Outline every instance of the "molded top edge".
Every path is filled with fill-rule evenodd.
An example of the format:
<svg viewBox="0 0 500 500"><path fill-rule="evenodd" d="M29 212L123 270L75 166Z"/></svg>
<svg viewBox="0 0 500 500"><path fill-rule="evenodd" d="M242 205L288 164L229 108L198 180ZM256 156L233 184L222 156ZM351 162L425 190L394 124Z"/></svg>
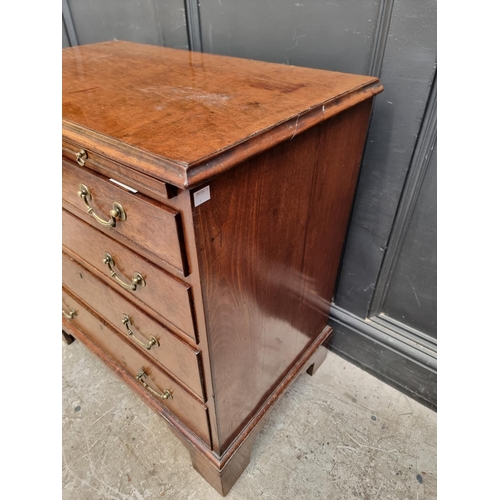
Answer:
<svg viewBox="0 0 500 500"><path fill-rule="evenodd" d="M382 91L378 78L193 52L128 42L107 42L63 49L63 137L143 172L182 188L190 188L252 156L261 152L284 140L292 140L296 134Z"/></svg>

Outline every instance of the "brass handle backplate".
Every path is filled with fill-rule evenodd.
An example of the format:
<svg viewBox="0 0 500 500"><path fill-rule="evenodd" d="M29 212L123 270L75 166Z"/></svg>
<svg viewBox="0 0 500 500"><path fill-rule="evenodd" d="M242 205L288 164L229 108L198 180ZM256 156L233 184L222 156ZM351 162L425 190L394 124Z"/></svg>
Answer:
<svg viewBox="0 0 500 500"><path fill-rule="evenodd" d="M66 312L63 308L62 310L62 314L66 319L70 320L74 318L77 314L76 310L72 309L69 310L69 312Z"/></svg>
<svg viewBox="0 0 500 500"><path fill-rule="evenodd" d="M86 151L83 149L82 149L76 153L76 160L78 164L79 165L83 167L85 165L85 161L88 159L88 155Z"/></svg>
<svg viewBox="0 0 500 500"><path fill-rule="evenodd" d="M143 368L141 368L136 376L136 378L143 386L145 388L150 392L156 396L163 400L172 399L173 399L172 391L166 390L165 390L163 394L159 393L150 387L145 381L146 377L147 379L147 375L145 372Z"/></svg>
<svg viewBox="0 0 500 500"><path fill-rule="evenodd" d="M150 341L146 344L139 340L131 329L132 324L131 320L129 316L125 314L123 317L122 322L125 326L127 330L128 336L132 337L135 342L146 350L150 350L152 346L156 345L160 346L158 340L153 336L150 337Z"/></svg>
<svg viewBox="0 0 500 500"><path fill-rule="evenodd" d="M121 204L117 202L113 202L112 207L109 213L111 219L106 220L98 216L90 204L91 199L92 201L92 196L88 188L84 184L80 184L79 189L77 193L79 197L83 200L87 209L87 213L93 217L98 223L104 226L111 227L115 227L117 220L125 221L127 217L124 209Z"/></svg>
<svg viewBox="0 0 500 500"><path fill-rule="evenodd" d="M125 282L119 277L114 269L115 263L113 257L107 252L104 253L103 263L108 266L112 278L116 280L122 287L129 290L134 291L136 290L138 286L144 287L146 286L146 282L142 275L138 272L134 272L133 277L130 283Z"/></svg>

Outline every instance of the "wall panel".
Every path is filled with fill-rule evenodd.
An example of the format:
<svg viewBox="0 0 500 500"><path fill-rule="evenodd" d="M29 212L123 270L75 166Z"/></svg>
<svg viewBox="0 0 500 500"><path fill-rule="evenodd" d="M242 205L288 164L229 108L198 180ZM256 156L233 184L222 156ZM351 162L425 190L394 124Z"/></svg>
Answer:
<svg viewBox="0 0 500 500"><path fill-rule="evenodd" d="M69 46L70 46L70 44L68 36L66 27L64 21L64 19L62 19L62 47L65 48Z"/></svg>
<svg viewBox="0 0 500 500"><path fill-rule="evenodd" d="M363 318L367 317L376 281L387 246L397 208L410 163L436 70L436 0L396 0L393 8L380 78L386 90L375 101L345 252L345 256L336 295L335 304Z"/></svg>
<svg viewBox="0 0 500 500"><path fill-rule="evenodd" d="M437 181L436 160L437 148L434 148L418 196L415 208L410 217L409 226L399 255L395 264L393 272L388 284L387 292L381 307L381 313L391 318L435 339L437 338L437 208L436 204L437 192Z"/></svg>
<svg viewBox="0 0 500 500"><path fill-rule="evenodd" d="M200 4L201 28L204 51L213 53L338 71L367 74L370 67L372 49L379 5L378 1L368 0L363 2L348 0L325 1L307 0L202 0Z"/></svg>
<svg viewBox="0 0 500 500"><path fill-rule="evenodd" d="M115 39L186 49L188 48L184 4L183 0L147 0L139 2L132 0L68 0L74 23L77 36L80 44L93 43Z"/></svg>

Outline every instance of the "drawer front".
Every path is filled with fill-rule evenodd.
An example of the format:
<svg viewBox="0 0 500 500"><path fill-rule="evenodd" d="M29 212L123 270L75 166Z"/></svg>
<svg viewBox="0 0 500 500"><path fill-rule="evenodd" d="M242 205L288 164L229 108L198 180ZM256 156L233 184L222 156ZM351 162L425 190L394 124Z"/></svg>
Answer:
<svg viewBox="0 0 500 500"><path fill-rule="evenodd" d="M63 288L63 310L67 313L73 311L73 318L68 320L77 328L111 357L131 375L135 378L142 369L147 376L142 381L158 394L157 399L170 412L174 415L193 431L210 446L210 439L207 408L192 397L178 384L126 341L122 337L115 329L87 310L84 305L75 299ZM168 390L173 397L165 400L160 397ZM89 380L89 384L97 382L96 380ZM143 390L151 391L145 387Z"/></svg>
<svg viewBox="0 0 500 500"><path fill-rule="evenodd" d="M62 272L63 278L63 285L70 290L133 342L148 356L152 357L204 401L204 394L201 377L201 353L181 340L145 313L139 308L111 289L102 281L69 257L63 254Z"/></svg>
<svg viewBox="0 0 500 500"><path fill-rule="evenodd" d="M188 275L182 232L181 216L179 212L152 200L147 199L141 194L134 194L115 185L102 176L73 165L63 159L63 201L71 205L93 224L113 237L113 232L125 237L132 248L136 246L156 256L180 271L184 276ZM121 206L120 212L125 213L126 219L121 221L120 216L115 216L114 222L109 212L116 207L116 202ZM98 223L93 215L88 213L89 207L93 209L93 213L106 223L113 221L114 227ZM90 194L83 198L78 193L82 192L81 185L85 186Z"/></svg>
<svg viewBox="0 0 500 500"><path fill-rule="evenodd" d="M160 316L160 321L168 326L172 325L191 338L196 340L191 304L190 291L190 286L172 277L162 270L103 233L74 216L63 210L62 223L63 232L62 236L63 246L92 266L105 281L133 301L150 308ZM134 291L119 285L118 279L127 284L131 283L134 273L138 273L144 278L145 286L138 285ZM105 252L112 256L114 265L103 263ZM111 268L117 273L114 278L111 274Z"/></svg>
<svg viewBox="0 0 500 500"><path fill-rule="evenodd" d="M140 192L157 200L163 203L166 199L171 200L169 203L176 203L175 197L177 196L178 192L177 188L171 185L148 176L136 170L131 169L120 163L116 162L89 149L83 149L82 147L63 138L62 143L62 156L70 161L73 165L79 161L79 158L83 151L84 157L82 167L98 172L108 178L111 177L139 190Z"/></svg>

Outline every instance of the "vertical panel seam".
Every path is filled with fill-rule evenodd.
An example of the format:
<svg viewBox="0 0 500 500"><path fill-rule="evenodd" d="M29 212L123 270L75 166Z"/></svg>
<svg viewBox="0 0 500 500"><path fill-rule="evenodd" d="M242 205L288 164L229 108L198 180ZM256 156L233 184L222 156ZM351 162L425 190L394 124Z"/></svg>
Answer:
<svg viewBox="0 0 500 500"><path fill-rule="evenodd" d="M62 5L62 14L64 22L68 36L69 41L71 46L78 46L79 43L74 25L72 16L68 1L69 0L63 0Z"/></svg>
<svg viewBox="0 0 500 500"><path fill-rule="evenodd" d="M377 20L377 25L374 37L374 41L369 72L370 75L380 77L387 41L392 13L394 2L394 0L381 0Z"/></svg>
<svg viewBox="0 0 500 500"><path fill-rule="evenodd" d="M191 51L202 52L203 50L202 45L202 41L200 17L199 5L198 0L185 0L185 8L186 22L188 37L189 48Z"/></svg>
<svg viewBox="0 0 500 500"><path fill-rule="evenodd" d="M411 216L414 210L419 192L430 161L431 154L436 144L437 126L437 77L435 72L426 108L408 171L395 217L388 240L386 252L381 265L370 307L368 313L369 317L378 316L386 296L389 283L394 271L395 265L402 248L409 225Z"/></svg>

